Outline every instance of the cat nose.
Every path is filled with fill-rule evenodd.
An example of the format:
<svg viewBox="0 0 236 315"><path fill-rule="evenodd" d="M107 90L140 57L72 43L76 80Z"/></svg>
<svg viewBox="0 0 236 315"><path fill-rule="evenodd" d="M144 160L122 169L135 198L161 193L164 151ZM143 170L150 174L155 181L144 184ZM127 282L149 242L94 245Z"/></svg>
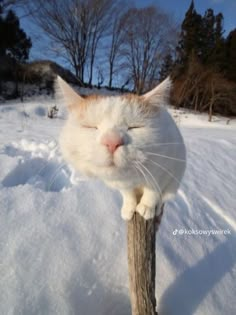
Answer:
<svg viewBox="0 0 236 315"><path fill-rule="evenodd" d="M113 154L117 149L119 147L123 145L124 143L124 142L121 136L114 132L111 132L111 133L104 135L101 140L101 144L102 144L107 147L108 151Z"/></svg>

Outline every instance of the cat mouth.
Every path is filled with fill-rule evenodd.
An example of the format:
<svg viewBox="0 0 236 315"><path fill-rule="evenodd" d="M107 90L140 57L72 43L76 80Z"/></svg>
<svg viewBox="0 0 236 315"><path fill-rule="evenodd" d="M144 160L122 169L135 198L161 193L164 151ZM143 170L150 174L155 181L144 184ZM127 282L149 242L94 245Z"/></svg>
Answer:
<svg viewBox="0 0 236 315"><path fill-rule="evenodd" d="M109 158L101 164L101 168L102 167L105 169L110 170L114 169L118 169L122 168L122 166L120 162L118 157L113 155L111 156L109 156Z"/></svg>
<svg viewBox="0 0 236 315"><path fill-rule="evenodd" d="M113 160L109 161L105 166L104 164L104 168L106 168L108 170L112 170L119 169L119 165Z"/></svg>
<svg viewBox="0 0 236 315"><path fill-rule="evenodd" d="M113 162L115 161L111 161L107 166L109 168L114 168L118 166Z"/></svg>

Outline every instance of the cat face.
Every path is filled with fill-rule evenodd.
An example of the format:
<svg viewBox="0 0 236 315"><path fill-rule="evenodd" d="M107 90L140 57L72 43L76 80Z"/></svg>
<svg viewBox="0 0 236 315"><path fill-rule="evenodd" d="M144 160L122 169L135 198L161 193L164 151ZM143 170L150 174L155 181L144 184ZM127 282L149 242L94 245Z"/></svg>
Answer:
<svg viewBox="0 0 236 315"><path fill-rule="evenodd" d="M135 162L144 162L145 158L145 148L148 143L153 143L158 137L160 125L158 122L160 108L157 99L156 94L160 93L160 89L155 91L155 104L153 100L153 95L149 93L141 97L132 95L116 96L94 96L83 99L72 90L64 81L60 80L59 84L64 92L65 98L69 107L69 118L63 130L60 141L62 150L64 156L75 168L83 173L101 178L107 180L116 177L120 177L130 175L130 171ZM160 94L159 101L164 102L163 93Z"/></svg>

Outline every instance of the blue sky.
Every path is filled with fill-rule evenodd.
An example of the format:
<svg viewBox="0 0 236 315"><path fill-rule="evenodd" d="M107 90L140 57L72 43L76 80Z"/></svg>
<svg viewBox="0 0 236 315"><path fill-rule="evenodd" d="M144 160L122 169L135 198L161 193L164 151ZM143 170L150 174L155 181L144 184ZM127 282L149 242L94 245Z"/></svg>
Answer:
<svg viewBox="0 0 236 315"><path fill-rule="evenodd" d="M224 16L224 22L225 36L232 30L236 27L236 0L194 0L196 9L200 14L204 14L205 10L208 8L212 8L216 14L217 13L222 12ZM181 24L186 12L190 5L191 0L131 0L130 3L138 7L142 7L152 5L159 5L163 9L169 13ZM28 20L28 18L23 18L21 21L21 25L23 28L32 39L33 41L33 45L30 56L31 56L31 59L50 59L51 57L48 53L47 49L45 52L45 44L51 46L45 39L42 35L41 31Z"/></svg>
<svg viewBox="0 0 236 315"><path fill-rule="evenodd" d="M195 0L195 7L198 13L204 14L204 13L207 8L212 8L216 14L217 13L222 12L225 18L224 22L224 26L226 33L227 33L236 27L236 0ZM174 15L178 21L182 21L186 12L190 5L191 0L133 0L133 2L136 6L141 7L150 5L155 4L159 5L160 7Z"/></svg>

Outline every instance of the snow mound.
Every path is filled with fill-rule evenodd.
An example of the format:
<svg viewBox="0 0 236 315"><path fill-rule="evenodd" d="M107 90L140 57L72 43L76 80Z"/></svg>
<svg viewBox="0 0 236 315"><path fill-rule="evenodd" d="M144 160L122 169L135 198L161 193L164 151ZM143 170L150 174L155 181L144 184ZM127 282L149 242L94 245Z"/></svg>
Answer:
<svg viewBox="0 0 236 315"><path fill-rule="evenodd" d="M0 314L23 315L65 315L91 315L126 315L131 313L129 299L126 248L126 226L120 217L121 199L119 193L108 188L101 181L84 179L63 162L58 146L58 137L62 128L65 110L60 104L56 103L61 114L58 119L48 119L46 114L49 107L55 105L55 100L41 97L27 103L7 102L0 106L0 284ZM181 129L187 146L188 158L186 174L176 198L166 204L163 219L157 237L156 293L159 313L165 315L209 315L236 314L234 300L236 293L235 281L236 275L236 214L235 210L236 128L233 120L228 124L226 118L220 117L210 124L205 116L170 109Z"/></svg>
<svg viewBox="0 0 236 315"><path fill-rule="evenodd" d="M45 191L51 191L58 192L72 186L70 179L72 175L69 169L58 155L58 145L53 141L42 143L37 143L34 141L27 141L26 139L22 139L19 143L14 142L6 146L3 151L6 155L17 158L18 164L8 174L2 181L2 185L5 187L11 187L28 184Z"/></svg>

